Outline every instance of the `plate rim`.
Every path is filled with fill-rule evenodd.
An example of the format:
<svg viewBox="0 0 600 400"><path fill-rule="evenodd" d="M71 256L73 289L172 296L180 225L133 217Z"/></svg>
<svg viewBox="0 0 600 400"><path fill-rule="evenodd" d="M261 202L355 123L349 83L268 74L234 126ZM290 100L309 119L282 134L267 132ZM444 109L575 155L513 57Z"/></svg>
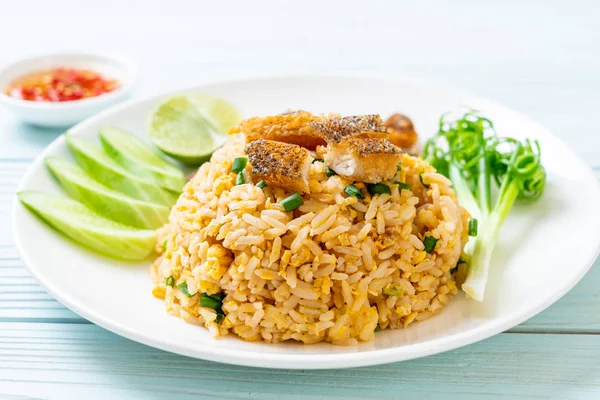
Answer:
<svg viewBox="0 0 600 400"><path fill-rule="evenodd" d="M598 242L591 258L586 261L585 267L564 286L561 291L532 308L515 316L495 319L484 325L462 332L420 343L385 349L378 349L355 353L317 354L298 354L262 353L258 351L246 351L234 349L214 349L209 343L193 350L172 342L155 338L149 333L140 333L112 321L104 316L87 309L78 301L67 296L58 288L48 284L44 278L35 272L19 238L19 228L17 222L17 211L21 205L16 194L13 197L11 212L12 235L17 253L28 271L40 286L63 305L85 319L105 329L136 342L166 351L190 357L227 364L265 368L298 369L316 369L349 368L384 364L409 360L456 349L488 338L518 325L541 312L564 296L586 275L600 254L600 242ZM180 93L205 90L206 86L241 83L251 81L282 79L374 79L382 81L391 81L398 84L417 85L470 97L516 114L528 121L543 128L550 136L575 157L584 169L586 175L595 185L595 190L600 194L600 185L591 168L564 140L545 126L522 113L497 101L476 95L469 91L449 85L439 84L418 78L376 73L300 74L287 73L283 74L255 74L240 78L209 80L198 84L126 101L108 108L71 127L68 131L82 129L109 115L138 104L157 100ZM65 139L63 133L45 147L43 151L37 155L18 184L16 193L22 190L24 185L40 167L46 154L52 149L64 144Z"/></svg>

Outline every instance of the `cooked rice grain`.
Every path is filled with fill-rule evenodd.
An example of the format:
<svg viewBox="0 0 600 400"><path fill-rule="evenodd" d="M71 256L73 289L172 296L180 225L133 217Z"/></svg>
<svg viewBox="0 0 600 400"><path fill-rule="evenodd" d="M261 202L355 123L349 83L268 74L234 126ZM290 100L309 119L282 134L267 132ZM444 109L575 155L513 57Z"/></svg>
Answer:
<svg viewBox="0 0 600 400"><path fill-rule="evenodd" d="M457 203L449 181L420 159L404 155L401 170L395 179L409 184L413 189L400 192L391 182L391 194L378 195L361 200L347 197L343 191L346 184L353 183L339 176L325 177L322 163L312 163L309 181L312 193L304 196L304 204L293 212L287 214L279 204L289 194L278 188L267 187L263 190L251 183L235 186L234 174L230 172L232 160L243 155L244 138L237 136L213 154L211 161L202 165L193 179L188 183L169 217L169 223L159 230L157 251L161 254L151 267L151 276L155 284L153 294L158 298L164 298L166 311L191 323L206 326L214 337L233 333L246 340L273 342L296 340L309 344L324 341L344 346L373 339L375 328L396 329L430 317L439 311L458 290L450 270L455 267L468 237L466 228L469 216ZM220 323L215 311L199 305L199 295L188 297L177 287L185 281L191 295L198 291L210 294L224 292L223 309L226 316ZM425 235L439 239L432 254L425 253L423 242ZM391 284L398 289L393 297L382 292ZM174 277L175 287L165 287L165 279L170 276ZM430 188L422 186L418 175L423 172L422 179Z"/></svg>

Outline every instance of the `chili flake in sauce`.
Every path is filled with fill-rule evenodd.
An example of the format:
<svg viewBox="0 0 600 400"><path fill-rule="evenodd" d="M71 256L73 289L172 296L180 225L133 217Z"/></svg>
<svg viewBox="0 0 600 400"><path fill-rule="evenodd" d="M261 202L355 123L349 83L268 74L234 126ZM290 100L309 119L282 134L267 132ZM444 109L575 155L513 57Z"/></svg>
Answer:
<svg viewBox="0 0 600 400"><path fill-rule="evenodd" d="M118 88L119 84L117 81L105 78L100 74L91 70L59 67L54 69L36 72L30 74L22 77L12 82L6 90L6 94L12 97L30 101L55 102L71 101L98 96L102 94L110 92Z"/></svg>

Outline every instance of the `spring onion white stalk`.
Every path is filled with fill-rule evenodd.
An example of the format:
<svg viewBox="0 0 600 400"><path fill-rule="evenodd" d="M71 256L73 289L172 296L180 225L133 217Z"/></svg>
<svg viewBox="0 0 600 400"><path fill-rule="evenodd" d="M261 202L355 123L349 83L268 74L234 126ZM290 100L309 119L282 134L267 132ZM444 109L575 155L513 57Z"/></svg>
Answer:
<svg viewBox="0 0 600 400"><path fill-rule="evenodd" d="M541 162L539 143L527 140L521 142L513 138L497 137L490 121L472 112L468 112L458 119L448 120L444 115L440 122L440 128L436 136L427 141L422 156L441 173L448 177L452 181L459 202L477 219L478 231L477 236L468 243L464 250L468 262L467 273L462 288L472 299L483 301L493 251L503 224L516 200L537 200L542 194L545 186L546 174ZM498 187L498 195L494 201L492 197L492 187L495 183Z"/></svg>

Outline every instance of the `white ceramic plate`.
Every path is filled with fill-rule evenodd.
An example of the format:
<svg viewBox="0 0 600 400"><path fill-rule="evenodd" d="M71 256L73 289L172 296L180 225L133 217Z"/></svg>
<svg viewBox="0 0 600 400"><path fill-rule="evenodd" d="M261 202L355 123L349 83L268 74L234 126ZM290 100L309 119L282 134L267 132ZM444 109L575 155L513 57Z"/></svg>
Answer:
<svg viewBox="0 0 600 400"><path fill-rule="evenodd" d="M238 105L246 116L273 114L291 108L322 112L334 111L344 114L381 113L384 117L399 110L412 118L422 138L435 133L441 113L467 105L480 110L494 122L500 135L540 139L548 175L546 194L533 206L516 206L507 220L495 251L490 279L484 303L477 303L459 295L438 316L412 325L406 330L378 332L374 341L354 347L339 347L327 344L312 345L248 343L231 336L214 340L204 328L187 324L165 313L162 302L151 296L152 285L147 275L148 262L129 264L103 257L82 248L53 231L15 201L13 213L15 243L28 269L49 293L69 308L98 325L126 337L154 347L198 358L242 365L298 369L339 368L370 365L410 359L441 352L478 341L515 326L538 313L560 298L582 278L597 256L600 242L600 189L592 172L564 143L543 127L508 108L463 92L404 81L374 78L338 77L278 77L215 83L191 89L221 96ZM72 128L73 134L95 140L99 126L116 125L143 137L149 112L163 96L132 101L110 109ZM60 189L44 168L43 157L53 155L70 157L62 137L51 144L33 164L20 185L20 190L33 189L59 193Z"/></svg>

